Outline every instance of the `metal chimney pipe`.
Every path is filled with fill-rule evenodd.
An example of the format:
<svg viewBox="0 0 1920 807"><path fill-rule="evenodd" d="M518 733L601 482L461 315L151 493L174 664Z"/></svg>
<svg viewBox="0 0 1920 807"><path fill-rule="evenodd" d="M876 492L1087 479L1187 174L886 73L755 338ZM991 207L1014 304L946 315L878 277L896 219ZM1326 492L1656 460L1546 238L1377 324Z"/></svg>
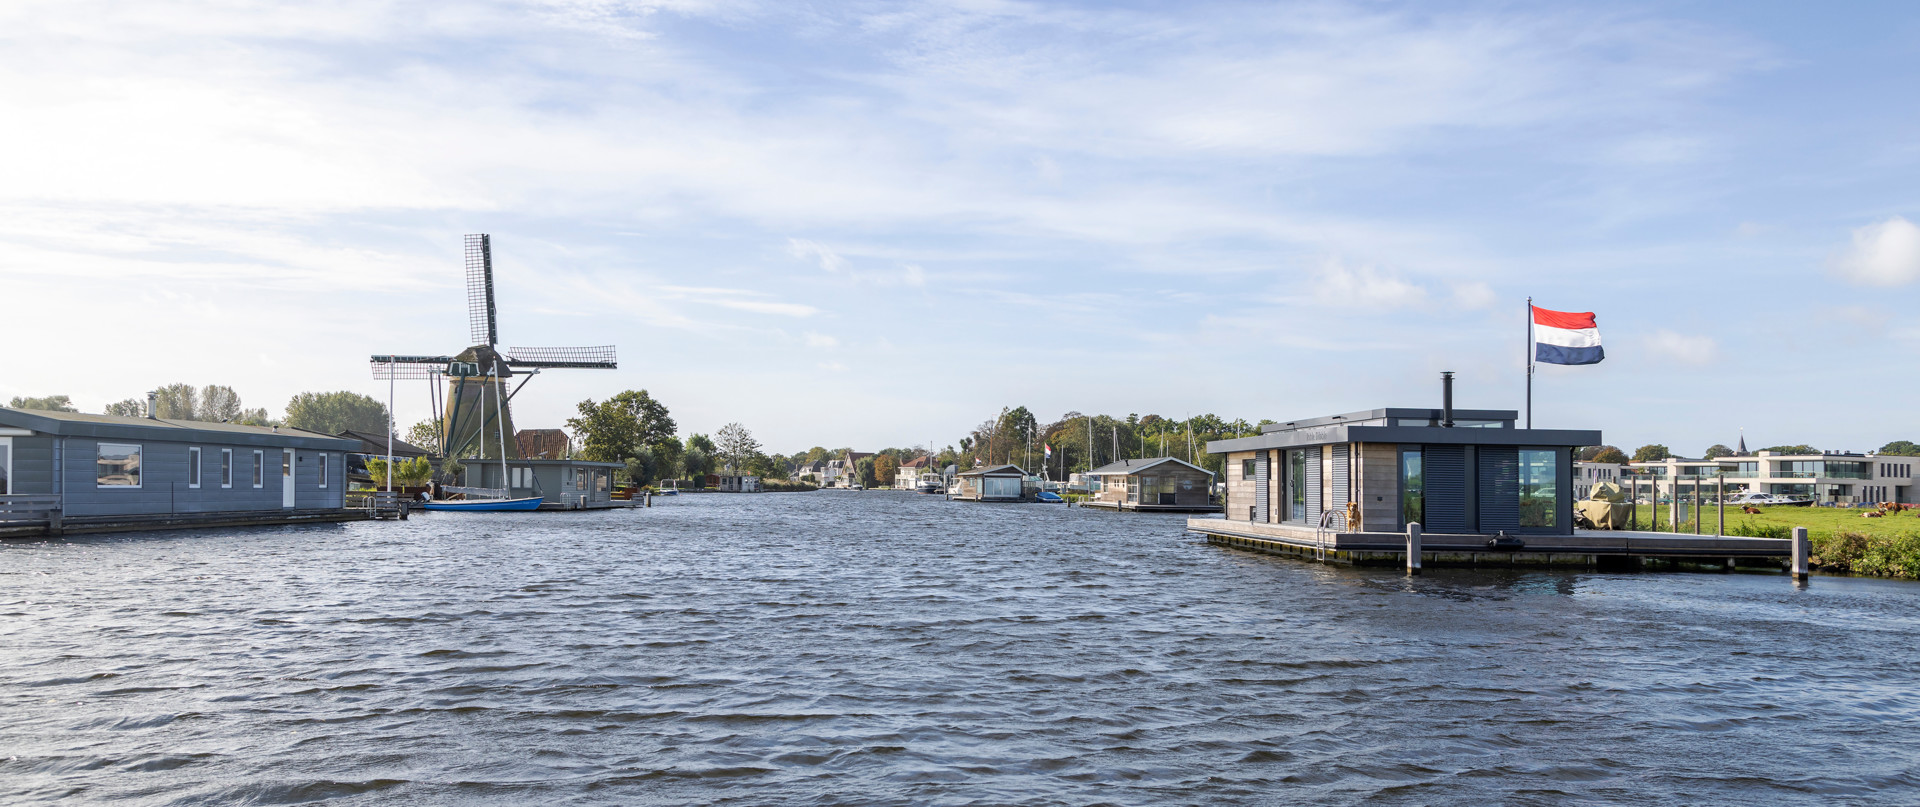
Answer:
<svg viewBox="0 0 1920 807"><path fill-rule="evenodd" d="M1453 371L1442 371L1443 391L1443 406L1441 422L1442 427L1450 428L1454 426L1453 411Z"/></svg>
<svg viewBox="0 0 1920 807"><path fill-rule="evenodd" d="M147 396L146 417L149 419L157 419L157 391L148 391Z"/></svg>

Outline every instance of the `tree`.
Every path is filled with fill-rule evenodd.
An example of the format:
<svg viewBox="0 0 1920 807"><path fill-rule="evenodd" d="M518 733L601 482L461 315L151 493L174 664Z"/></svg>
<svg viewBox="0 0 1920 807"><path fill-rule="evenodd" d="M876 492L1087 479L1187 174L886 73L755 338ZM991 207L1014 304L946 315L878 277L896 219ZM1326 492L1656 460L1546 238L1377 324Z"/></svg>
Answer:
<svg viewBox="0 0 1920 807"><path fill-rule="evenodd" d="M712 455L707 451L695 446L687 449L682 456L681 464L687 478L698 487L705 485L705 477L713 471L713 464Z"/></svg>
<svg viewBox="0 0 1920 807"><path fill-rule="evenodd" d="M155 399L155 416L162 419L199 420L198 390L194 386L183 383L175 383L163 386L154 391Z"/></svg>
<svg viewBox="0 0 1920 807"><path fill-rule="evenodd" d="M1601 446L1599 451L1588 461L1599 463L1618 464L1623 465L1629 463L1629 458L1622 450L1612 446Z"/></svg>
<svg viewBox="0 0 1920 807"><path fill-rule="evenodd" d="M1734 450L1722 444L1715 444L1707 449L1703 455L1703 459L1713 460L1722 457L1735 455Z"/></svg>
<svg viewBox="0 0 1920 807"><path fill-rule="evenodd" d="M1599 461L1594 458L1604 451L1610 449L1616 452L1621 451L1616 447L1607 445L1583 446L1578 453L1575 458L1580 461Z"/></svg>
<svg viewBox="0 0 1920 807"><path fill-rule="evenodd" d="M608 462L626 462L642 448L652 449L655 445L674 438L677 427L666 407L654 399L644 390L628 390L599 403L589 399L578 403L579 417L568 419L567 426L580 438L582 445L581 455L589 460ZM658 471L657 466L648 470Z"/></svg>
<svg viewBox="0 0 1920 807"><path fill-rule="evenodd" d="M208 385L200 389L197 420L209 422L231 422L240 418L243 413L241 398L231 387L220 385Z"/></svg>
<svg viewBox="0 0 1920 807"><path fill-rule="evenodd" d="M716 433L714 441L718 450L718 457L729 470L742 468L749 457L760 450L761 446L743 425L736 422L727 424Z"/></svg>
<svg viewBox="0 0 1920 807"><path fill-rule="evenodd" d="M144 417L146 413L146 404L142 400L130 398L108 405L103 412L108 415L124 417Z"/></svg>
<svg viewBox="0 0 1920 807"><path fill-rule="evenodd" d="M755 453L745 462L745 469L748 474L760 477L764 480L775 480L787 478L787 473L777 465L773 458L761 453Z"/></svg>
<svg viewBox="0 0 1920 807"><path fill-rule="evenodd" d="M409 428L403 439L407 442L434 454L439 454L442 450L441 445L444 426L442 419L427 419L415 424Z"/></svg>
<svg viewBox="0 0 1920 807"><path fill-rule="evenodd" d="M1803 444L1796 445L1785 445L1768 447L1760 450L1772 452L1777 454L1798 455L1805 455L1820 454L1819 450L1809 445Z"/></svg>
<svg viewBox="0 0 1920 807"><path fill-rule="evenodd" d="M874 475L879 485L888 486L893 484L900 466L898 459L890 454L879 454L873 459Z"/></svg>
<svg viewBox="0 0 1920 807"><path fill-rule="evenodd" d="M1632 459L1636 462L1662 461L1671 457L1671 453L1666 446L1658 444L1649 444L1636 449Z"/></svg>
<svg viewBox="0 0 1920 807"><path fill-rule="evenodd" d="M705 435L699 434L691 434L686 441L686 447L690 450L697 449L705 453L710 457L716 453L717 449L713 441Z"/></svg>
<svg viewBox="0 0 1920 807"><path fill-rule="evenodd" d="M806 451L803 462L808 463L821 462L829 459L830 455L826 448L820 446L816 446Z"/></svg>
<svg viewBox="0 0 1920 807"><path fill-rule="evenodd" d="M878 487L878 480L875 473L875 457L865 457L858 460L855 464L856 474L864 488L871 489Z"/></svg>
<svg viewBox="0 0 1920 807"><path fill-rule="evenodd" d="M1879 450L1879 454L1901 456L1920 456L1920 446L1910 441L1901 440L1888 443Z"/></svg>
<svg viewBox="0 0 1920 807"><path fill-rule="evenodd" d="M20 409L65 412L79 412L77 408L73 406L68 395L53 395L39 398L29 397L13 397L8 405L11 408Z"/></svg>
<svg viewBox="0 0 1920 807"><path fill-rule="evenodd" d="M384 433L389 427L389 416L384 404L370 397L349 391L323 393L305 392L293 396L286 408L286 426L318 433L332 435L348 429L372 433Z"/></svg>

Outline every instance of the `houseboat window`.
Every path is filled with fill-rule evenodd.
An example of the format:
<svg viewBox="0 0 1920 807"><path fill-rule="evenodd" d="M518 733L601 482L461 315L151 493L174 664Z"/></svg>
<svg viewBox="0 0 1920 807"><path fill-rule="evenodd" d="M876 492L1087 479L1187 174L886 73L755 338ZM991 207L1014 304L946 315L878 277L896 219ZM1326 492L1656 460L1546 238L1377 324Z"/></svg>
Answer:
<svg viewBox="0 0 1920 807"><path fill-rule="evenodd" d="M610 474L606 471L601 471L596 474L596 490L600 492L606 492L609 487L609 480Z"/></svg>
<svg viewBox="0 0 1920 807"><path fill-rule="evenodd" d="M1402 451L1400 480L1402 516L1403 523L1424 523L1424 475L1422 450L1416 448L1409 448Z"/></svg>
<svg viewBox="0 0 1920 807"><path fill-rule="evenodd" d="M291 466L293 455L288 452L282 452L282 476L285 477L291 476Z"/></svg>
<svg viewBox="0 0 1920 807"><path fill-rule="evenodd" d="M141 468L142 446L131 444L100 443L97 447L97 486L102 487L141 487Z"/></svg>
<svg viewBox="0 0 1920 807"><path fill-rule="evenodd" d="M255 450L253 454L252 487L257 488L264 488L264 450Z"/></svg>
<svg viewBox="0 0 1920 807"><path fill-rule="evenodd" d="M317 456L319 464L318 483L318 487L323 489L328 487L329 481L329 476L328 455L320 452Z"/></svg>
<svg viewBox="0 0 1920 807"><path fill-rule="evenodd" d="M1255 480L1257 472L1254 459L1244 459L1242 462L1242 478L1248 480Z"/></svg>
<svg viewBox="0 0 1920 807"><path fill-rule="evenodd" d="M584 469L576 469L575 474L575 489L583 491L587 489L587 471Z"/></svg>
<svg viewBox="0 0 1920 807"><path fill-rule="evenodd" d="M1519 524L1523 527L1555 527L1557 522L1558 502L1557 467L1558 452L1546 449L1523 449L1519 452L1520 480Z"/></svg>
<svg viewBox="0 0 1920 807"><path fill-rule="evenodd" d="M1291 520L1302 521L1306 520L1307 494L1305 486L1307 463L1307 452L1301 448L1287 451L1288 463L1288 471L1286 483L1291 511Z"/></svg>
<svg viewBox="0 0 1920 807"><path fill-rule="evenodd" d="M1402 427L1431 427L1438 426L1438 420L1430 419L1418 419L1400 418L1394 420L1394 425Z"/></svg>
<svg viewBox="0 0 1920 807"><path fill-rule="evenodd" d="M198 447L190 447L188 458L188 487L195 490L201 486L201 462L202 450Z"/></svg>
<svg viewBox="0 0 1920 807"><path fill-rule="evenodd" d="M6 439L0 439L0 495L9 495L10 455L10 447Z"/></svg>
<svg viewBox="0 0 1920 807"><path fill-rule="evenodd" d="M233 453L231 449L222 449L221 454L221 486L224 488L231 488L233 481Z"/></svg>
<svg viewBox="0 0 1920 807"><path fill-rule="evenodd" d="M1510 422L1502 420L1455 420L1455 428L1507 428Z"/></svg>

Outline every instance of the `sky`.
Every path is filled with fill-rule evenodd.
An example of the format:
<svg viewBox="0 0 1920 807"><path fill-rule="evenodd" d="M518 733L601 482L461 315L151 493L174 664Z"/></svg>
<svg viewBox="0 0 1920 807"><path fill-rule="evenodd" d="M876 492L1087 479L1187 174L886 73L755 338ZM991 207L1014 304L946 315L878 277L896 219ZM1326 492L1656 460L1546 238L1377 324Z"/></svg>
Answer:
<svg viewBox="0 0 1920 807"><path fill-rule="evenodd" d="M1455 370L1460 407L1519 409L1525 404L1526 304L1597 314L1608 360L1592 367L1540 366L1533 389L1535 426L1601 429L1612 445L1667 444L1687 456L1734 440L1868 451L1896 438L1918 440L1920 253L1919 7L1904 3L1286 3L760 2L745 0L247 3L235 0L13 1L0 10L0 333L0 396L68 394L87 412L167 383L226 384L275 413L297 391L346 389L387 398L366 364L371 353L455 353L468 345L461 236L492 234L503 345L618 345L620 370L542 373L515 402L519 427L560 426L579 400L644 388L669 406L685 434L742 422L771 450L949 444L1005 406L1025 405L1045 421L1069 411L1287 420L1388 406L1438 406L1440 370ZM402 424L427 417L430 393L417 381L395 391Z"/></svg>

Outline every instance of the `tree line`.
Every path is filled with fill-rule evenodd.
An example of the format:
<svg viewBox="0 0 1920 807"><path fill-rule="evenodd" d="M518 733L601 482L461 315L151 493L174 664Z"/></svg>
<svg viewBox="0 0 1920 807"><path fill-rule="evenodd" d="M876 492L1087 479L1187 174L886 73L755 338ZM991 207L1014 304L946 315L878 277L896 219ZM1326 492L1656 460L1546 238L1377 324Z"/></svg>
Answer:
<svg viewBox="0 0 1920 807"><path fill-rule="evenodd" d="M1579 460L1600 463L1623 464L1630 462L1657 462L1669 459L1685 459L1673 453L1665 444L1647 444L1636 449L1630 457L1618 447L1607 445L1583 447L1576 456ZM1920 445L1905 440L1889 442L1878 450L1877 454L1892 456L1920 456ZM1807 444L1769 446L1754 450L1789 455L1818 455L1822 450ZM1708 460L1737 456L1737 451L1723 444L1714 444L1701 453L1701 459Z"/></svg>
<svg viewBox="0 0 1920 807"><path fill-rule="evenodd" d="M219 423L234 423L266 427L283 426L330 435L349 429L382 434L388 429L389 414L385 405L371 397L348 391L299 393L288 401L283 418L274 418L263 408L245 406L240 395L231 387L223 385L196 386L185 383L173 383L154 390L154 416L161 419ZM63 394L40 397L13 397L8 404L9 408L79 413L70 396ZM141 395L106 405L101 414L127 417L146 417L148 404L146 396Z"/></svg>

